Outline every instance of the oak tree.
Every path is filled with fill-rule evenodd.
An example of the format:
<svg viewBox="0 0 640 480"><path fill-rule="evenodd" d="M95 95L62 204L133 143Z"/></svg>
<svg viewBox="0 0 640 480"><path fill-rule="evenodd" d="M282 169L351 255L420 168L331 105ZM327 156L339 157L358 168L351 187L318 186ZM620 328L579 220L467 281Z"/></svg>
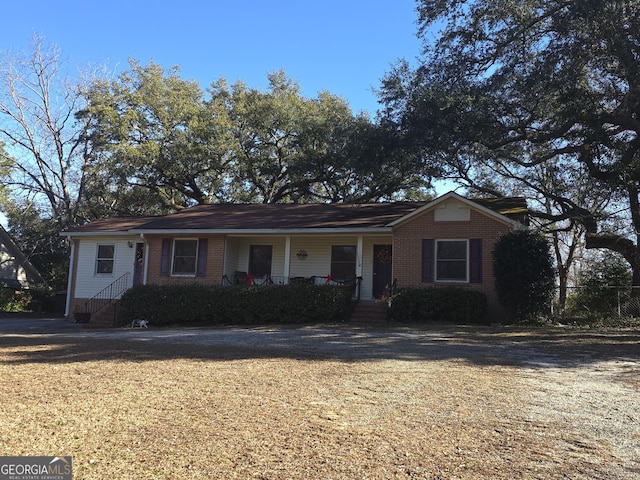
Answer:
<svg viewBox="0 0 640 480"><path fill-rule="evenodd" d="M633 285L640 285L640 195L640 2L626 0L540 1L491 0L419 0L419 32L425 43L424 55L416 70L400 63L385 79L380 93L389 113L399 123L408 143L426 156L436 157L445 165L450 176L487 189L487 193L502 195L499 177L520 180L523 192L532 187L551 204L551 210L541 209L534 213L540 218L555 222L577 222L584 228L587 248L604 248L621 254L633 269ZM572 189L531 182L531 172L541 166L548 172L555 171L562 184L571 186L576 183L607 198L610 204L603 210L600 201L586 201ZM431 42L433 28L441 28L441 33Z"/></svg>

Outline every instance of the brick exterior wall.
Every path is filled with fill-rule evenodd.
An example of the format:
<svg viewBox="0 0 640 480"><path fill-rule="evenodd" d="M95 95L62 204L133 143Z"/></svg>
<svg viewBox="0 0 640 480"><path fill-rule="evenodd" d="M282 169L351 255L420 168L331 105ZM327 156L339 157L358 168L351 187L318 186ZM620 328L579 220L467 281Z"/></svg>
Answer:
<svg viewBox="0 0 640 480"><path fill-rule="evenodd" d="M475 210L470 210L470 221L434 221L434 211L430 210L399 225L394 229L393 252L393 277L397 282L397 287L455 286L475 289L487 294L489 322L498 322L504 319L505 313L497 299L492 271L492 253L495 242L502 235L510 231L511 226ZM482 239L482 283L450 282L422 282L422 239L468 240L474 238Z"/></svg>
<svg viewBox="0 0 640 480"><path fill-rule="evenodd" d="M162 242L163 238L181 238L180 236L171 237L165 236L146 236L149 262L147 276L147 283L156 285L177 284L183 283L186 284L201 283L208 284L221 284L223 275L225 238L221 235L213 236L202 235L197 238L208 238L207 259L206 276L202 277L190 276L182 276L160 275L162 247ZM189 236L184 238L194 238L194 236Z"/></svg>

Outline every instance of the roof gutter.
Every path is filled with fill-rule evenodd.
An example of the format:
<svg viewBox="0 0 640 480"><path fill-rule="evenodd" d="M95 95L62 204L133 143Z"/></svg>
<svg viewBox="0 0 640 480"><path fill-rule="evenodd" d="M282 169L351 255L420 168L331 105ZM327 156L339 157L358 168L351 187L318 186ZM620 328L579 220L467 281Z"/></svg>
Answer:
<svg viewBox="0 0 640 480"><path fill-rule="evenodd" d="M187 234L212 234L235 235L307 235L330 234L346 234L385 233L392 233L392 227L376 227L372 228L362 227L360 228L316 228L284 229L171 229L135 230L130 230L128 234L164 235ZM84 235L89 236L90 234Z"/></svg>
<svg viewBox="0 0 640 480"><path fill-rule="evenodd" d="M60 232L59 235L70 239L74 237L85 237L108 236L110 237L115 236L135 236L139 234L131 231L84 231L80 232L74 231L68 231L66 232Z"/></svg>

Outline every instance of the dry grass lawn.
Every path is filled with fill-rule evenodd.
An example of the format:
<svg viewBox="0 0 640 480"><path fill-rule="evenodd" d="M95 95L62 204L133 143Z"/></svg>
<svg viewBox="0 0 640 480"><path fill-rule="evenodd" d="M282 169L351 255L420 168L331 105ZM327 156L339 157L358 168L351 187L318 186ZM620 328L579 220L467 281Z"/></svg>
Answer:
<svg viewBox="0 0 640 480"><path fill-rule="evenodd" d="M530 400L517 366L493 362L471 362L464 358L372 359L344 359L276 350L134 341L129 339L24 335L0 336L0 455L72 455L75 479L524 479L608 478L597 474L612 455L610 446L581 443L580 435L553 419L533 421L527 413Z"/></svg>

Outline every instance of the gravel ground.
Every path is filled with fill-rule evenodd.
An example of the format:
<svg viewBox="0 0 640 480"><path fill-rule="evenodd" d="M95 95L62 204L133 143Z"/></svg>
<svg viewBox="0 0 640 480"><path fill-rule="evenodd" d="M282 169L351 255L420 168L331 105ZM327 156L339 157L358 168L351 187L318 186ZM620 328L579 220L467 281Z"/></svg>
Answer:
<svg viewBox="0 0 640 480"><path fill-rule="evenodd" d="M558 440L558 449L570 451L590 462L591 453L606 444L611 448L610 459L598 459L593 466L602 473L601 479L640 479L640 339L636 332L590 332L574 331L546 332L529 331L525 336L508 332L492 331L493 335L476 336L477 329L456 329L446 326L439 330L406 329L324 328L282 329L278 328L232 329L142 330L134 329L92 334L107 337L146 338L159 342L197 344L213 346L232 345L251 348L283 349L305 356L332 357L349 360L363 359L461 358L468 362L509 364L517 368L515 372L528 399L526 421L537 424L550 423L564 426L569 435ZM551 345L544 338L555 341Z"/></svg>
<svg viewBox="0 0 640 480"><path fill-rule="evenodd" d="M640 478L640 333L636 331L610 331L486 329L444 326L383 328L340 325L306 327L142 329L56 331L49 326L0 333L0 378L13 387L0 391L0 454L72 454L77 478L258 478L267 479L306 478L539 479L630 480Z"/></svg>
<svg viewBox="0 0 640 480"><path fill-rule="evenodd" d="M591 463L602 479L640 479L640 356L630 357L624 355L613 358L598 358L587 350L575 356L550 355L534 350L525 350L514 356L523 366L516 372L529 392L527 418L533 423L552 422L563 427L571 434L559 439L557 448L570 451ZM607 456L596 458L591 454L603 446L608 446L610 450ZM636 351L640 350L640 344L636 343Z"/></svg>

